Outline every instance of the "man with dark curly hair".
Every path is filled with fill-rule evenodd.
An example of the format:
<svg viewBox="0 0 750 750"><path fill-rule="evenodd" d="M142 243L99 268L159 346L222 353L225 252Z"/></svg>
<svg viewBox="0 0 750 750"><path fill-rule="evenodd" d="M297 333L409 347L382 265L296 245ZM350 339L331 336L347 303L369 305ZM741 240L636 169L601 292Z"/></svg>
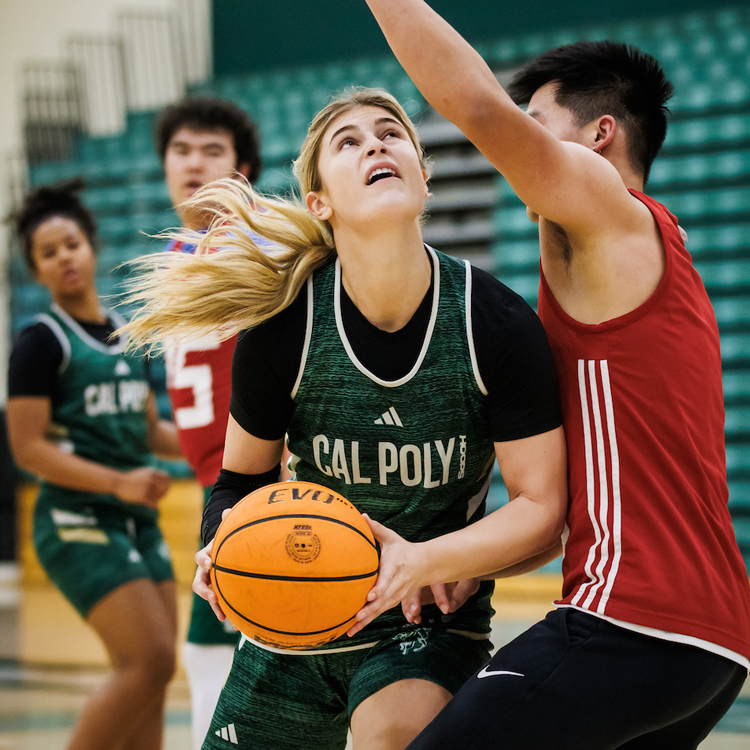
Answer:
<svg viewBox="0 0 750 750"><path fill-rule="evenodd" d="M259 178L262 164L256 126L247 114L232 102L209 97L188 97L167 107L160 116L155 131L156 148L163 162L169 194L184 228L199 231L207 227L209 217L180 205L204 185L219 179L240 176L253 183ZM221 342L212 333L194 341L166 347L167 384L175 421L184 453L207 499L221 467L231 391L231 365L236 337ZM191 696L193 745L199 749L207 731L218 698L231 665L238 634L230 624L218 621L207 602L194 595L190 623L183 655ZM167 250L193 253L196 247L182 242L170 242Z"/></svg>

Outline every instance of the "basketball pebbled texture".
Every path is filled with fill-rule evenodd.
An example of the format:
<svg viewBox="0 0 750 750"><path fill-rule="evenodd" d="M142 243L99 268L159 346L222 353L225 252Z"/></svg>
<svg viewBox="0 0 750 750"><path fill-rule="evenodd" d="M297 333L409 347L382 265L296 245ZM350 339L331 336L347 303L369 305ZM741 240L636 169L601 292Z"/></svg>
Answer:
<svg viewBox="0 0 750 750"><path fill-rule="evenodd" d="M319 485L307 482L283 482L266 486L252 493L239 502L222 522L213 543L211 578L220 605L232 624L251 639L279 648L296 649L319 646L340 636L350 627L356 614L366 602L367 594L377 579L379 558L377 546L367 523L355 507L339 494Z"/></svg>

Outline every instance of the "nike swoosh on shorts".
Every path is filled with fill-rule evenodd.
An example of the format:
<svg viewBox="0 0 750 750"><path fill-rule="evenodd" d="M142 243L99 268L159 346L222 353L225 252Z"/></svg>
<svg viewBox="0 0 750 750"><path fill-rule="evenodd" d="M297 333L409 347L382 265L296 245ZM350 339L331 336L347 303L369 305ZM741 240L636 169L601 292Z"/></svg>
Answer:
<svg viewBox="0 0 750 750"><path fill-rule="evenodd" d="M523 674L511 671L498 670L496 671L490 671L486 666L478 673L477 678L481 679L482 678L494 676L504 675L519 676L523 677Z"/></svg>

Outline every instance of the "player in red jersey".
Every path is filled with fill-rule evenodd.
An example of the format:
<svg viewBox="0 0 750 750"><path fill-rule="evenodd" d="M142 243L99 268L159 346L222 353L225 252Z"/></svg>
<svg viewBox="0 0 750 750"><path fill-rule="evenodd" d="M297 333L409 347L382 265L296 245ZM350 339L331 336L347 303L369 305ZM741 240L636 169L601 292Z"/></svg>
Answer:
<svg viewBox="0 0 750 750"><path fill-rule="evenodd" d="M156 132L156 146L163 163L170 196L184 228L199 231L207 226L210 218L180 205L203 185L222 178L241 175L252 183L259 177L261 169L260 149L255 126L246 113L231 102L206 97L189 97L166 108L159 119ZM175 421L184 453L207 499L221 468L231 392L231 366L236 337L221 342L217 336L209 334L195 341L166 347L167 383ZM200 748L209 726L216 703L231 665L238 634L230 624L218 621L206 601L194 595L189 629L183 655L191 693L193 745ZM193 253L195 248L184 243L170 243L170 250Z"/></svg>
<svg viewBox="0 0 750 750"><path fill-rule="evenodd" d="M648 171L666 135L666 104L673 90L655 59L631 47L607 42L579 43L545 53L520 71L507 94L479 55L422 0L367 0L394 52L429 102L455 123L503 174L539 225L542 273L539 310L556 358L568 447L570 504L564 536L563 595L555 612L497 653L409 748L671 748L695 748L734 701L750 667L750 586L728 514L719 333L713 311L674 216L643 193ZM429 557L421 550L375 524L384 547L380 577L360 623L431 580Z"/></svg>

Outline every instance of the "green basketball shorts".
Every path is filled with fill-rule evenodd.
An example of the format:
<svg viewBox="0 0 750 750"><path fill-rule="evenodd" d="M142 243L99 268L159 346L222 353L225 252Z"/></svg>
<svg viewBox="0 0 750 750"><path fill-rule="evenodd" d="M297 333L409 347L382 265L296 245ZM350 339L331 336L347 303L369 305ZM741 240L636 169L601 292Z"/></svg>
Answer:
<svg viewBox="0 0 750 750"><path fill-rule="evenodd" d="M194 593L187 636L187 642L199 645L227 645L236 646L239 636L238 632L228 619L222 622L217 618L208 602Z"/></svg>
<svg viewBox="0 0 750 750"><path fill-rule="evenodd" d="M303 746L320 750L345 750L350 717L357 706L370 696L388 685L404 679L423 679L439 684L453 694L489 659L491 644L488 639L477 640L441 629L415 627L394 634L371 647L334 653L324 651L319 654L277 653L260 648L243 638L237 648L232 668L218 704L202 750L225 749L230 746L243 750L297 750Z"/></svg>
<svg viewBox="0 0 750 750"><path fill-rule="evenodd" d="M207 601L193 593L191 613L187 636L187 642L199 645L227 645L236 646L240 634L227 619L223 622L219 621ZM212 487L203 488L204 498L204 508L210 496Z"/></svg>
<svg viewBox="0 0 750 750"><path fill-rule="evenodd" d="M37 500L34 512L33 539L37 555L48 576L85 620L93 606L108 594L128 582L139 579L150 579L156 583L174 579L170 553L155 519L133 517L121 508L98 505L86 506L84 492L80 509L74 510L64 507L55 507L53 492Z"/></svg>

